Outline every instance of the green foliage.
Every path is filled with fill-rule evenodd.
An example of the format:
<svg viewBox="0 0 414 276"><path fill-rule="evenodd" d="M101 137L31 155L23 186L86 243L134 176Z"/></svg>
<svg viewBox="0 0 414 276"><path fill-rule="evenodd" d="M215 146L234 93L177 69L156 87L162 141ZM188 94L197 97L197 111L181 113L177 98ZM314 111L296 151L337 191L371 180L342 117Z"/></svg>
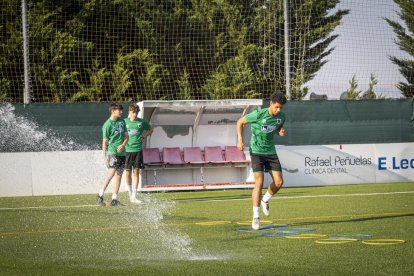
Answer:
<svg viewBox="0 0 414 276"><path fill-rule="evenodd" d="M177 81L177 82L179 86L179 91L178 96L179 100L191 100L192 98L191 88L189 79L189 75L186 69L185 68L181 76Z"/></svg>
<svg viewBox="0 0 414 276"><path fill-rule="evenodd" d="M103 97L102 93L105 82L111 73L104 68L100 67L100 63L96 58L93 62L92 69L87 69L86 72L88 72L89 78L89 82L84 83L77 80L74 81L79 88L79 92L76 92L72 97L71 95L70 101L82 101L97 102L101 101Z"/></svg>
<svg viewBox="0 0 414 276"><path fill-rule="evenodd" d="M29 24L30 70L33 100L39 102L92 101L121 101L155 99L259 98L268 96L276 90L285 91L283 28L283 1L168 0L160 1L145 0L139 1L121 0L49 1L29 1ZM292 61L292 95L300 100L308 93L305 85L324 64L324 60L331 52L329 45L337 36L331 34L347 11L331 12L340 0L318 1L314 0L290 1L291 33L291 55L296 57ZM15 0L4 0L11 5L1 5L0 30L7 35L0 39L0 79L6 79L18 92L23 90L23 81L14 77L22 71L21 1ZM22 96L11 95L15 101L21 101Z"/></svg>
<svg viewBox="0 0 414 276"><path fill-rule="evenodd" d="M346 92L347 94L347 99L350 100L355 100L359 99L360 93L362 92L361 90L357 90L358 86L358 82L356 78L356 77L355 73L352 78L349 82L350 86Z"/></svg>
<svg viewBox="0 0 414 276"><path fill-rule="evenodd" d="M306 72L301 72L297 71L296 74L291 81L291 97L294 99L298 99L298 100L302 99L306 96L308 92L308 88L303 86L306 81L304 81L308 78L305 76Z"/></svg>
<svg viewBox="0 0 414 276"><path fill-rule="evenodd" d="M345 96L345 99L350 100L358 100L362 99L366 100L375 99L384 99L385 97L381 95L377 96L375 92L374 91L374 86L378 84L378 81L374 73L371 73L369 82L368 87L366 91L362 93L362 91L357 89L358 87L358 82L356 78L356 77L355 73L352 78L349 82L350 86L346 92L344 92Z"/></svg>
<svg viewBox="0 0 414 276"><path fill-rule="evenodd" d="M23 81L21 77L23 74L23 56L22 51L23 39L21 29L22 29L21 14L21 1L17 0L2 1L0 5L0 83L0 97L9 101L23 102ZM20 75L17 79L14 74Z"/></svg>
<svg viewBox="0 0 414 276"><path fill-rule="evenodd" d="M368 90L364 93L366 95L366 99L376 99L376 95L374 91L374 86L379 83L378 82L374 74L372 73L370 77L369 86Z"/></svg>
<svg viewBox="0 0 414 276"><path fill-rule="evenodd" d="M162 81L167 77L169 73L162 64L156 63L154 56L149 50L146 49L142 50L137 50L133 52L137 55L139 65L140 73L138 77L139 82L142 84L142 91L136 92L136 100L153 99L155 98L162 99L158 96L162 95Z"/></svg>
<svg viewBox="0 0 414 276"><path fill-rule="evenodd" d="M4 78L0 79L0 102L2 102L6 100L8 95L7 91L8 92L10 88L10 81L8 79Z"/></svg>
<svg viewBox="0 0 414 276"><path fill-rule="evenodd" d="M397 36L397 45L411 57L410 59L404 58L398 58L394 56L390 57L391 61L399 67L399 71L405 78L407 82L400 82L397 86L404 96L414 98L414 11L414 1L404 0L394 0L395 3L399 5L401 11L398 16L405 22L406 28L399 23L395 21L389 19L385 19L392 28Z"/></svg>
<svg viewBox="0 0 414 276"><path fill-rule="evenodd" d="M125 92L131 85L130 77L132 73L131 66L133 60L138 57L138 51L129 54L123 55L122 53L118 53L116 62L113 66L112 75L112 80L111 85L112 83L113 92L111 95L110 100L115 101L122 101L123 95L124 97Z"/></svg>
<svg viewBox="0 0 414 276"><path fill-rule="evenodd" d="M208 99L225 99L248 98L253 98L259 96L260 94L252 89L252 86L255 81L254 75L250 69L247 62L243 56L237 56L231 59L230 59L224 64L219 67L206 82L202 89Z"/></svg>

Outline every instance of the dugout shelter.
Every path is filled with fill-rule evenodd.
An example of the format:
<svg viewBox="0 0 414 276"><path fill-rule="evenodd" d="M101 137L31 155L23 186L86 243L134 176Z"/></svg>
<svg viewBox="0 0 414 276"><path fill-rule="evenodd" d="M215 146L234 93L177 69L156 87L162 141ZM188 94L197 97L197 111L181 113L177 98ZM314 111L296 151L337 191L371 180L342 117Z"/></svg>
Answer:
<svg viewBox="0 0 414 276"><path fill-rule="evenodd" d="M239 118L263 105L263 100L232 99L234 100L194 100L172 101L143 101L138 103L140 110L138 116L149 122L154 129L154 133L145 140L143 149L145 167L140 176L139 191L188 190L234 188L252 187L253 181L250 172L250 159L247 142L250 141L251 132L249 127L245 127L243 133L246 148L243 152L236 149L237 139L236 123Z"/></svg>

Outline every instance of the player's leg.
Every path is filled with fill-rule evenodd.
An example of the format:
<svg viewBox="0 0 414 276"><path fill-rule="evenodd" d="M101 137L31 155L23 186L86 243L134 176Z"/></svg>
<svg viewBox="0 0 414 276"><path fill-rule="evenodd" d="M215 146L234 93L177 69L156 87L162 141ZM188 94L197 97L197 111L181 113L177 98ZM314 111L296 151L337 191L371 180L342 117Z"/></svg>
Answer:
<svg viewBox="0 0 414 276"><path fill-rule="evenodd" d="M102 183L101 188L104 192L105 191L110 182L114 176L116 171L116 169L114 168L109 168L107 172L107 174L105 178Z"/></svg>
<svg viewBox="0 0 414 276"><path fill-rule="evenodd" d="M253 190L252 193L252 201L253 213L252 228L256 230L260 229L260 211L261 191L262 191L264 174L263 172L254 172L255 185Z"/></svg>
<svg viewBox="0 0 414 276"><path fill-rule="evenodd" d="M252 193L252 203L253 207L260 207L261 193L263 186L264 173L262 172L254 172L255 185L253 190Z"/></svg>
<svg viewBox="0 0 414 276"><path fill-rule="evenodd" d="M267 192L272 196L278 192L281 188L283 185L283 176L281 171L271 171L270 173L273 181L269 186Z"/></svg>
<svg viewBox="0 0 414 276"><path fill-rule="evenodd" d="M254 174L255 184L254 188L252 192L252 203L253 211L252 228L256 230L260 229L260 205L261 195L263 184L264 172L263 174L264 167L264 163L262 158L260 155L252 154L251 152L251 161L253 173Z"/></svg>
<svg viewBox="0 0 414 276"><path fill-rule="evenodd" d="M127 188L130 198L132 195L133 190L132 185L132 170L130 170L126 169L125 172L125 176Z"/></svg>
<svg viewBox="0 0 414 276"><path fill-rule="evenodd" d="M125 156L117 156L117 161L115 166L116 170L116 171L113 178L114 186L114 191L112 195L111 207L112 206L116 206L121 205L118 199L118 195L121 182L122 176L125 166Z"/></svg>
<svg viewBox="0 0 414 276"><path fill-rule="evenodd" d="M116 170L114 167L114 157L112 156L108 156L107 158L107 162L108 170L106 175L101 185L101 187L99 191L97 197L96 195L96 200L99 205L104 206L105 204L103 196L105 191L107 188L114 175Z"/></svg>
<svg viewBox="0 0 414 276"><path fill-rule="evenodd" d="M273 180L268 187L267 191L263 197L261 203L263 213L267 216L271 215L270 214L269 202L273 195L277 193L279 191L283 184L283 178L281 168L281 166L277 155L272 155L274 156L269 156L269 157L266 163L266 168L268 169L269 173Z"/></svg>
<svg viewBox="0 0 414 276"><path fill-rule="evenodd" d="M132 195L132 177L133 159L133 154L129 152L126 153L125 162L125 173L127 189L131 198Z"/></svg>
<svg viewBox="0 0 414 276"><path fill-rule="evenodd" d="M143 168L143 153L144 152L141 151L134 153L134 157L132 175L132 193L130 199L130 201L137 204L142 203L141 201L137 199L137 193L139 181L139 177L140 169Z"/></svg>
<svg viewBox="0 0 414 276"><path fill-rule="evenodd" d="M139 174L140 170L138 169L133 169L132 174L133 185L132 192L130 199L131 202L134 203L139 204L137 203L142 203L141 201L137 199L137 192L139 180Z"/></svg>

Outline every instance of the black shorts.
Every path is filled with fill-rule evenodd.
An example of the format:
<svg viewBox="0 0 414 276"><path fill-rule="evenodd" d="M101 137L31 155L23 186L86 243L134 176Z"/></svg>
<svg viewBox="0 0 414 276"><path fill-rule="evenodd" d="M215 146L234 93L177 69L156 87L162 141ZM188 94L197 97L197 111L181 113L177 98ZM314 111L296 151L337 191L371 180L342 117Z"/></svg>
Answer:
<svg viewBox="0 0 414 276"><path fill-rule="evenodd" d="M143 169L144 167L143 155L143 151L138 151L140 152L127 152L126 155L126 163L125 168L126 170L139 169Z"/></svg>
<svg viewBox="0 0 414 276"><path fill-rule="evenodd" d="M278 171L282 172L282 168L278 157L277 154L271 155L267 155L250 153L251 159L251 164L253 172L261 172Z"/></svg>
<svg viewBox="0 0 414 276"><path fill-rule="evenodd" d="M109 155L107 157L108 167L116 169L116 171L120 174L122 174L124 170L125 164L125 156Z"/></svg>

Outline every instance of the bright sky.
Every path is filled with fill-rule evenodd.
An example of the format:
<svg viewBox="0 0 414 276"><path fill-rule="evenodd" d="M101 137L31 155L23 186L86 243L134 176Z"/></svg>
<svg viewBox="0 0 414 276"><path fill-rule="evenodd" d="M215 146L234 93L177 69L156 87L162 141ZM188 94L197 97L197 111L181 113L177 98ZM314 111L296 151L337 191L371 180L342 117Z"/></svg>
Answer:
<svg viewBox="0 0 414 276"><path fill-rule="evenodd" d="M387 97L400 98L402 93L395 86L401 81L405 82L404 78L399 72L399 68L390 61L389 56L392 56L409 58L408 54L400 50L398 45L395 44L396 37L392 29L384 19L387 18L399 22L404 26L398 16L399 8L392 0L343 0L337 7L340 9L349 9L350 13L344 17L341 25L337 27L335 32L340 36L330 45L336 49L328 56L328 63L319 71L314 79L306 84L312 92L319 94L327 94L329 99L339 98L340 94L349 88L349 82L355 73L358 84L358 90L365 91L368 87L371 73L374 73L379 83L373 88L377 95L381 94Z"/></svg>

